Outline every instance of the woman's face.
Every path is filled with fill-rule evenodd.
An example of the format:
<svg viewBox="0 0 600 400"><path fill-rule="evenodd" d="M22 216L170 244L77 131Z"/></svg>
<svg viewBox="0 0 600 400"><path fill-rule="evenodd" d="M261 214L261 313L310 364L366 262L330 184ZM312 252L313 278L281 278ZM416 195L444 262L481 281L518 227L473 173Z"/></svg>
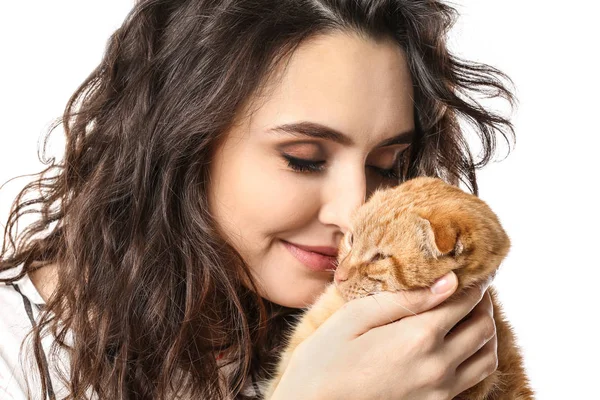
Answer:
<svg viewBox="0 0 600 400"><path fill-rule="evenodd" d="M285 243L309 246L337 247L345 232L350 229L350 218L353 210L362 205L376 187L397 185L398 181L393 175L394 161L409 145L414 127L411 78L404 52L392 40L379 43L344 33L316 37L305 42L294 52L287 67L269 87L268 94L254 100L256 110L250 118L243 112L218 149L211 164L209 196L210 210L230 243L238 250L250 267L263 297L280 305L297 308L309 306L333 279L333 271L311 269L293 255ZM337 131L341 140L308 136L298 130L322 133L328 129ZM313 170L296 171L288 160L301 159L299 167ZM381 143L399 136L397 143L380 147ZM304 129L290 125L304 123ZM287 129L274 129L287 124Z"/></svg>

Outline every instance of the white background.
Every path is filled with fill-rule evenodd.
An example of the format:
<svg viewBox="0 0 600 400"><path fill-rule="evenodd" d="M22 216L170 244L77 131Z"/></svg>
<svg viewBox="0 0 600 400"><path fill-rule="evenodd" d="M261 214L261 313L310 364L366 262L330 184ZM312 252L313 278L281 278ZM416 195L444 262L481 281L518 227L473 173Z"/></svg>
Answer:
<svg viewBox="0 0 600 400"><path fill-rule="evenodd" d="M450 46L459 56L493 65L506 73L514 80L520 105L513 115L517 136L517 146L506 159L488 166L479 173L480 195L497 212L512 240L512 248L495 281L506 314L513 325L525 358L526 367L538 399L600 399L596 383L600 376L598 336L600 268L598 257L600 220L598 186L598 153L600 128L597 121L600 89L597 58L600 35L597 29L598 8L595 1L554 2L550 1L484 0L462 0L455 5L462 14L452 32ZM17 175L37 172L43 166L37 158L38 142L53 119L60 116L70 95L100 61L108 37L121 23L133 3L122 0L38 0L34 1L3 1L0 31L0 185ZM20 178L5 185L0 194L0 218L5 224L11 200L29 178ZM62 131L59 127L52 136L53 155L60 157Z"/></svg>

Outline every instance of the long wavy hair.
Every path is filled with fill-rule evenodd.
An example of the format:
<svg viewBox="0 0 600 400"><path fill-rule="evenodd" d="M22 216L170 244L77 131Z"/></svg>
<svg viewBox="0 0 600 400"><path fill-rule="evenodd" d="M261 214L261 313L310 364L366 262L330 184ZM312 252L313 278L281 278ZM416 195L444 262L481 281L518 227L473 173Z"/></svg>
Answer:
<svg viewBox="0 0 600 400"><path fill-rule="evenodd" d="M375 40L391 36L406 53L414 87L414 111L417 134L402 168L402 180L421 175L436 176L454 184L464 183L471 192L477 195L476 170L489 162L496 150L496 138L502 136L509 145L514 142L514 130L509 118L482 106L475 97L502 97L514 108L517 103L506 75L490 65L464 60L448 52L447 35L459 12L440 1L427 0L137 0L121 26L110 36L101 62L73 94L63 112L46 134L63 124L66 141L63 159L42 160L48 166L20 191L10 210L0 256L0 272L23 264L19 274L1 281L12 282L49 263L58 265L58 283L31 333L36 364L39 368L42 398L49 389L40 339L47 334L54 335L54 349L64 348L69 353L70 373L62 378L70 393L67 399L87 399L91 390L101 399L167 399L182 395L205 399L223 399L227 395L218 382L218 366L213 352L224 351L234 368L227 388L236 399L250 372L260 380L272 371L283 333L301 310L278 306L260 297L250 271L239 253L220 235L207 204L208 171L212 155L245 102L258 93L275 70L307 37L339 31L353 32ZM483 149L477 161L469 148L460 121L474 127ZM38 218L21 232L15 227L22 216L33 213ZM249 290L241 283L245 277L251 284Z"/></svg>

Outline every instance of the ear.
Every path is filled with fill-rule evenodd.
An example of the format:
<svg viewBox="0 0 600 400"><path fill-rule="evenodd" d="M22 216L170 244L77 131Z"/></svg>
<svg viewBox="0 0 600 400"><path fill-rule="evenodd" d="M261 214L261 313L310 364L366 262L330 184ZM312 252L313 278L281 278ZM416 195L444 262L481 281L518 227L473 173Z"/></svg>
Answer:
<svg viewBox="0 0 600 400"><path fill-rule="evenodd" d="M458 227L449 220L438 218L429 217L429 219L417 215L417 240L423 252L429 257L438 258L439 256L448 255L456 256L462 253L464 246L460 239L460 233Z"/></svg>

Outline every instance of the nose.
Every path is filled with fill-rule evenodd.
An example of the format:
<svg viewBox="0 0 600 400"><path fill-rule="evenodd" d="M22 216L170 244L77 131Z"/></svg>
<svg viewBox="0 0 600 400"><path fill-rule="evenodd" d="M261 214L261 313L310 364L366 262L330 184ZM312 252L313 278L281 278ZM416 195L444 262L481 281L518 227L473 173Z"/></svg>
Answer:
<svg viewBox="0 0 600 400"><path fill-rule="evenodd" d="M353 171L345 170L331 178L332 182L326 184L323 196L324 200L319 213L319 220L326 225L337 225L344 234L351 228L351 220L353 212L365 202L366 198L366 180L364 167Z"/></svg>
<svg viewBox="0 0 600 400"><path fill-rule="evenodd" d="M336 284L338 284L348 279L348 273L346 269L337 269L334 275L334 280Z"/></svg>

